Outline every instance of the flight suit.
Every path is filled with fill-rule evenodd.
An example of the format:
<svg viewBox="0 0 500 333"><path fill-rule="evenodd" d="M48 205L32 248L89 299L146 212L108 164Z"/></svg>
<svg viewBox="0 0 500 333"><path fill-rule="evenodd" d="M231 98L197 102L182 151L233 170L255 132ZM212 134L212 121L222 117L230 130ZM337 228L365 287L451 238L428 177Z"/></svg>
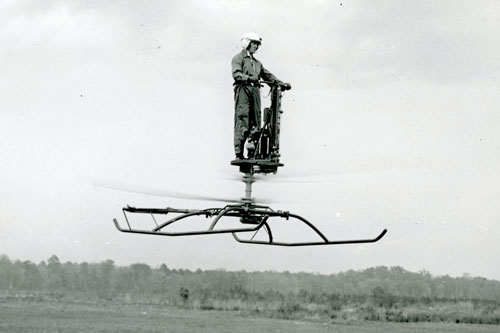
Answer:
<svg viewBox="0 0 500 333"><path fill-rule="evenodd" d="M273 82L282 82L262 66L261 62L256 59L245 50L243 50L232 58L232 75L235 81L234 86L235 115L234 120L234 148L237 155L243 153L243 146L252 128L252 127L261 128L261 110L260 87L257 81L260 79Z"/></svg>

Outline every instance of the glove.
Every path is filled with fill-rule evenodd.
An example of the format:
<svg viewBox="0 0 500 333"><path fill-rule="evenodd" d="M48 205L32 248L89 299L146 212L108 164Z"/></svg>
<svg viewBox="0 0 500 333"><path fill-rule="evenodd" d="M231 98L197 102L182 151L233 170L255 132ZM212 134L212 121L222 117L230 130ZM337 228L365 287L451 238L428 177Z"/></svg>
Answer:
<svg viewBox="0 0 500 333"><path fill-rule="evenodd" d="M290 83L286 83L282 82L281 85L282 86L284 90L289 90L291 89L291 85Z"/></svg>

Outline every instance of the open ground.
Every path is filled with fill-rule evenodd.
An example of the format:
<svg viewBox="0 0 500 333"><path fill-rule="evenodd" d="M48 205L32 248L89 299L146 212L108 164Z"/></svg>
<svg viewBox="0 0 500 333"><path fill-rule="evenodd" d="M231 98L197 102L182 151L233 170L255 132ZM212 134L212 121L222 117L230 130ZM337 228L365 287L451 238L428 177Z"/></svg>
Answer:
<svg viewBox="0 0 500 333"><path fill-rule="evenodd" d="M189 310L167 307L152 306L129 304L120 304L108 302L97 303L81 302L67 302L8 299L3 299L0 305L0 331L5 332L333 332L413 332L498 332L498 326L443 323L401 323L355 322L336 323L311 319L310 321L298 321L255 317L238 312Z"/></svg>

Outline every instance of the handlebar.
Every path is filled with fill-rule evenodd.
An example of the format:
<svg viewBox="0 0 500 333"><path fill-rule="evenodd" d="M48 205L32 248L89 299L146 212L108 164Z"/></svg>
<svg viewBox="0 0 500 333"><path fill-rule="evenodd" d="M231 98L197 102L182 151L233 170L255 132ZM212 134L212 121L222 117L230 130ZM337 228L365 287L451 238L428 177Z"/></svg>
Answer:
<svg viewBox="0 0 500 333"><path fill-rule="evenodd" d="M244 81L235 81L235 84L247 85L251 85L257 87L263 87L263 84L267 84L271 87L279 87L284 91L289 90L291 89L291 85L289 83L285 83L280 81L274 81L254 80L248 80Z"/></svg>
<svg viewBox="0 0 500 333"><path fill-rule="evenodd" d="M267 81L261 80L257 82L262 86L264 83L272 87L274 86L278 86L283 90L289 90L291 89L291 85L289 83L285 83L280 81Z"/></svg>

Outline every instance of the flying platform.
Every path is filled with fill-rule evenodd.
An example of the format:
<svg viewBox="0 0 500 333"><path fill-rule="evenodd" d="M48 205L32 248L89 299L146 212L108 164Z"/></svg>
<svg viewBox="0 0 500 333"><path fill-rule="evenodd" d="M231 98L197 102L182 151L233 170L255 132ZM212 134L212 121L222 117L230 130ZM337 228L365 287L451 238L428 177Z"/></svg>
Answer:
<svg viewBox="0 0 500 333"><path fill-rule="evenodd" d="M281 99L283 91L292 87L275 82L261 82L270 85L271 106L264 109L264 123L262 127L253 130L249 142L246 158L233 160L229 164L238 167L242 175L242 180L245 184L245 196L238 200L227 200L215 199L211 201L224 201L230 203L221 208L193 209L159 208L139 208L128 206L122 209L127 227L121 227L117 219L113 220L116 227L120 232L164 236L187 236L225 234L230 233L237 242L256 245L293 246L309 246L372 243L379 241L388 232L385 228L375 238L330 240L312 223L299 215L287 211L275 210L268 206L256 203L256 199L252 195L252 185L257 179L256 174L276 174L279 167L285 166L280 161L279 143L281 118ZM277 237L272 228L273 222L279 219L295 223L312 232L316 239L310 240L284 241ZM202 229L188 230L174 228L180 225L184 226L186 220L196 217L204 217L212 222ZM145 229L134 227L129 215L151 216L151 227ZM220 220L229 220L233 222L230 227L225 226L221 227ZM180 195L176 197L187 199L187 195ZM200 200L201 196L193 196L193 199Z"/></svg>

